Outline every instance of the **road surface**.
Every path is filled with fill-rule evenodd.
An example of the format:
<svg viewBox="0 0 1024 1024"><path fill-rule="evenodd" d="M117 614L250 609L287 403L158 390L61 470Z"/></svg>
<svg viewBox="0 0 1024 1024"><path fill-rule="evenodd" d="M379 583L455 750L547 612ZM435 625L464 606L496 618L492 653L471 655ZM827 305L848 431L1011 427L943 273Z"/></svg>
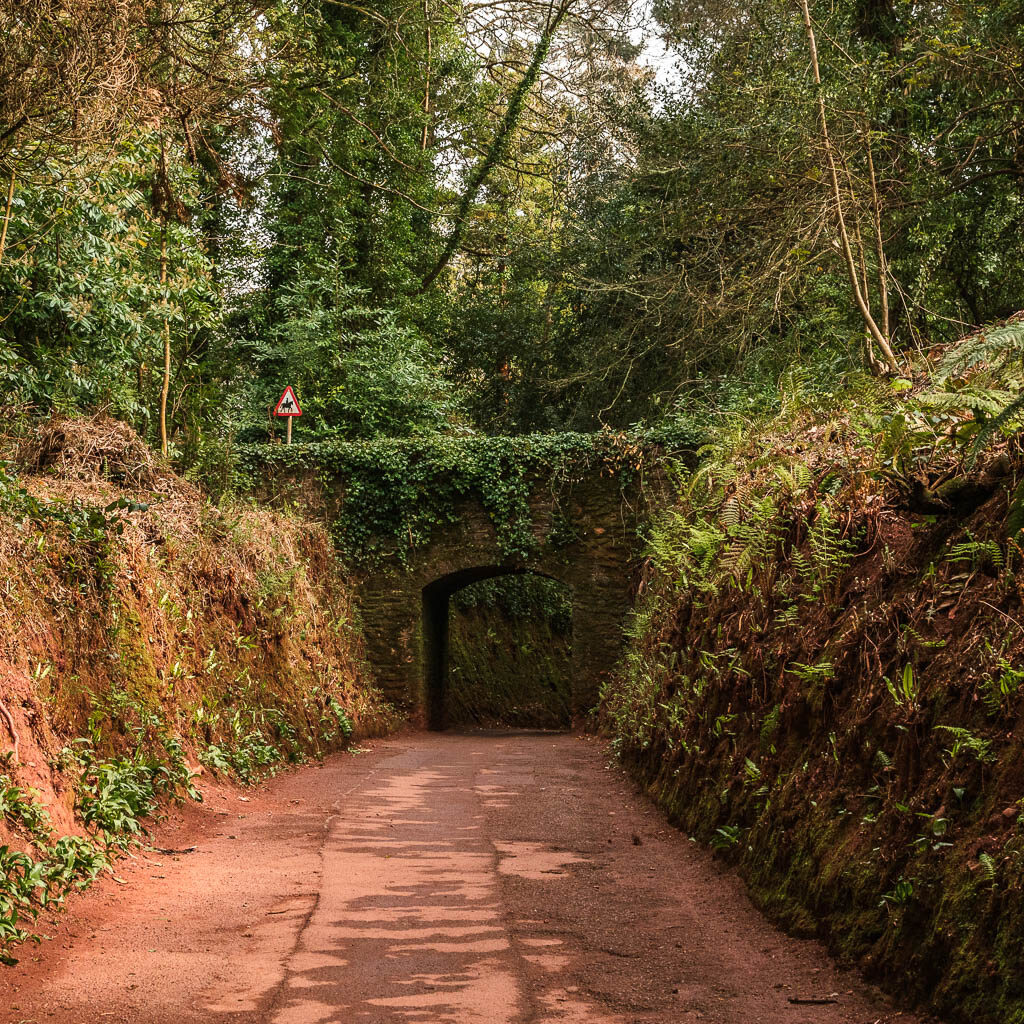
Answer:
<svg viewBox="0 0 1024 1024"><path fill-rule="evenodd" d="M665 823L613 764L601 740L560 734L408 734L288 775L246 796L226 790L213 793L204 805L181 810L154 835L156 846L190 853L141 853L72 904L41 947L23 947L21 965L0 971L0 1013L25 1024L416 1024L531 1024L663 1024L698 1021L708 1024L866 1024L913 1021L850 973L837 971L817 944L783 937L752 908L736 878ZM837 1002L821 1006L789 1001L833 996Z"/></svg>

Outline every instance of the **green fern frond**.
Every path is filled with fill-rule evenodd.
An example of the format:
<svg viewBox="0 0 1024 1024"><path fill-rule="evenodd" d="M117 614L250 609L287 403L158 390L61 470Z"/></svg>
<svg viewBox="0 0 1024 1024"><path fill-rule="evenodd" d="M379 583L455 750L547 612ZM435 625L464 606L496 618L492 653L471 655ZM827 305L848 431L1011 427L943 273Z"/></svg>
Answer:
<svg viewBox="0 0 1024 1024"><path fill-rule="evenodd" d="M1006 532L1009 537L1016 537L1024 528L1024 479L1022 479L1015 488L1009 502L1009 508L1006 523Z"/></svg>
<svg viewBox="0 0 1024 1024"><path fill-rule="evenodd" d="M973 460L984 446L997 432L1006 430L1014 426L1017 419L1024 416L1024 392L1023 392L1001 411L983 424L976 437L971 452Z"/></svg>
<svg viewBox="0 0 1024 1024"><path fill-rule="evenodd" d="M781 376L779 384L781 413L783 416L799 411L808 405L808 393L812 378L811 372L807 367L795 366Z"/></svg>
<svg viewBox="0 0 1024 1024"><path fill-rule="evenodd" d="M996 864L992 857L987 852L981 852L978 856L978 861L982 869L985 878L989 881L994 881L996 874Z"/></svg>
<svg viewBox="0 0 1024 1024"><path fill-rule="evenodd" d="M970 754L981 764L995 759L991 741L975 736L968 728L944 725L938 725L934 728L948 733L952 739L952 744L945 752L951 761L956 759L960 754L965 752Z"/></svg>
<svg viewBox="0 0 1024 1024"><path fill-rule="evenodd" d="M940 364L938 376L941 381L962 374L986 365L994 367L1006 366L1011 360L1024 358L1024 317L1003 325L983 330L963 340L948 352Z"/></svg>
<svg viewBox="0 0 1024 1024"><path fill-rule="evenodd" d="M976 539L968 532L968 540L954 544L945 556L945 561L970 561L972 569L976 570L987 566L997 569L1002 568L1005 564L1005 555L1000 545L994 540L981 541Z"/></svg>
<svg viewBox="0 0 1024 1024"><path fill-rule="evenodd" d="M726 499L719 513L719 521L724 528L729 529L738 526L741 520L741 505L739 499L734 495Z"/></svg>
<svg viewBox="0 0 1024 1024"><path fill-rule="evenodd" d="M971 385L959 390L929 392L919 396L919 400L922 405L940 412L958 412L969 411L979 420L1002 415L1010 403L1014 402L1014 393L1005 389L985 388L978 385Z"/></svg>
<svg viewBox="0 0 1024 1024"><path fill-rule="evenodd" d="M1024 361L1024 316L1007 323L982 330L962 341L949 351L940 364L936 376L937 384L951 386L951 391L933 393L923 396L921 402L933 408L952 410L971 409L980 425L971 450L973 459L996 433L1020 425L1016 422L1024 413L1024 392L1014 397ZM1001 384L1001 388L983 386L987 382ZM970 376L972 380L965 385L960 377Z"/></svg>
<svg viewBox="0 0 1024 1024"><path fill-rule="evenodd" d="M798 462L789 467L776 467L775 474L782 490L791 497L797 497L809 488L813 478L810 469L806 464Z"/></svg>

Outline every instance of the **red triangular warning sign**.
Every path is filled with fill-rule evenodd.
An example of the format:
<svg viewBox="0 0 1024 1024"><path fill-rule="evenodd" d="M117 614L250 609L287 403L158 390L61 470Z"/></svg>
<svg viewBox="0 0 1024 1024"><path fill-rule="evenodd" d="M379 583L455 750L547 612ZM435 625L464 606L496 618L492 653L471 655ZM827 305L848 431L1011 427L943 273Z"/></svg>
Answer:
<svg viewBox="0 0 1024 1024"><path fill-rule="evenodd" d="M278 403L274 411L274 415L280 417L297 417L302 415L301 409L291 386L287 386Z"/></svg>

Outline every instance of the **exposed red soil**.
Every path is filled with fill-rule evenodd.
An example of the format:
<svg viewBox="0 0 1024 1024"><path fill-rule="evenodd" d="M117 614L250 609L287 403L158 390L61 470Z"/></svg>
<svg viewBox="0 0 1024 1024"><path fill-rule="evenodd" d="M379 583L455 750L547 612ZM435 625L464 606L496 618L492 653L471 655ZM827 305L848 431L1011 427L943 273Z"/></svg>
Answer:
<svg viewBox="0 0 1024 1024"><path fill-rule="evenodd" d="M0 431L0 459L13 456L20 477L0 481L0 768L8 782L32 794L50 815L57 837L82 830L73 813L77 774L59 752L87 735L100 756L119 756L135 749L141 735L147 752L166 759L165 737L178 738L192 767L212 744L233 752L244 737L258 733L283 756L316 755L340 745L337 709L343 710L358 735L382 733L392 720L381 696L364 678L362 641L353 611L353 582L338 564L326 525L245 502L214 504L191 483L175 475L128 426L101 415L88 419L54 419L23 438L17 452ZM25 849L27 837L0 819L0 843Z"/></svg>
<svg viewBox="0 0 1024 1024"><path fill-rule="evenodd" d="M877 992L833 965L818 943L786 938L753 909L737 878L671 828L610 761L603 742L577 736L546 734L413 735L376 742L367 754L333 756L323 767L301 769L248 796L224 790L174 816L157 831L153 845L190 854L142 853L74 902L42 947L22 949L23 963L0 974L0 1014L13 1024L125 1024L393 1022L636 1024L700 1021L716 1024L869 1024L920 1019L894 1012ZM804 1006L788 1000L833 996L836 1003Z"/></svg>

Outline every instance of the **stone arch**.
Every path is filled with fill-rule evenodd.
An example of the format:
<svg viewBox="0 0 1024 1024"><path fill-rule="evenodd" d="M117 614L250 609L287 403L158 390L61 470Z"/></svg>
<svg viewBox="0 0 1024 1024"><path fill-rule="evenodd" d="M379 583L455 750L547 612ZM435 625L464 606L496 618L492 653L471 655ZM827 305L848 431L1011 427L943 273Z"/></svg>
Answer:
<svg viewBox="0 0 1024 1024"><path fill-rule="evenodd" d="M454 590L476 578L526 572L549 576L571 588L573 633L573 715L578 720L596 707L603 679L614 670L622 647L622 625L632 602L633 562L638 552L638 526L646 517L649 486L661 487L662 443L629 436L557 434L432 440L401 439L288 446L252 445L244 453L257 489L267 497L299 502L329 523L343 553L350 554L368 674L398 711L425 724L431 719L431 673L437 673L439 614ZM424 519L403 518L402 508L419 504L429 510L430 529L423 531ZM372 510L370 517L348 515L350 507ZM683 442L676 442L675 453L685 452Z"/></svg>
<svg viewBox="0 0 1024 1024"><path fill-rule="evenodd" d="M437 699L439 671L443 673L449 597L467 583L496 576L530 572L558 580L572 592L573 648L572 662L574 718L582 718L596 706L603 678L614 669L621 649L623 621L631 605L632 580L631 561L635 553L636 522L622 514L622 497L617 480L597 476L576 486L571 496L576 532L573 541L556 545L550 541L553 506L541 497L532 508L536 548L528 558L505 557L492 520L479 502L468 501L461 505L451 525L437 532L430 544L412 551L404 567L383 568L361 581L359 600L367 658L379 686L395 706L426 724L439 725L441 716L431 698Z"/></svg>

